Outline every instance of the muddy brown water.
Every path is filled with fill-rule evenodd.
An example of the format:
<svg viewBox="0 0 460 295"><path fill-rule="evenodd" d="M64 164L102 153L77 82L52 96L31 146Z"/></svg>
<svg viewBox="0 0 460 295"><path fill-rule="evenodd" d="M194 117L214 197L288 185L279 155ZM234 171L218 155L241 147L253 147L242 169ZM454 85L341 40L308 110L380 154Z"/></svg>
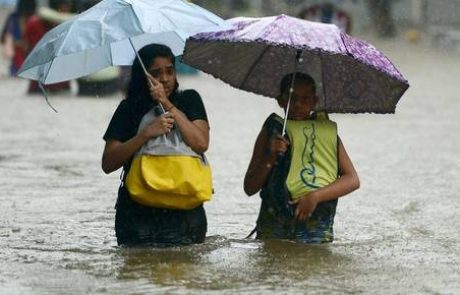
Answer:
<svg viewBox="0 0 460 295"><path fill-rule="evenodd" d="M120 173L104 175L99 166L103 147L102 135L122 95L103 98L85 98L70 96L51 97L51 102L58 110L57 115L48 107L41 96L25 96L26 81L6 78L3 70L0 80L0 294L264 294L268 293L319 294L367 293L376 294L458 294L460 290L460 194L460 145L459 98L460 54L435 50L427 44L415 45L398 41L375 41L410 80L411 87L399 103L396 115L331 115L339 125L339 132L361 178L361 189L339 201L335 230L336 242L326 245L307 245L286 241L257 241L243 239L254 226L259 204L258 196L248 198L243 193L242 182L256 136L266 116L273 111L280 112L273 100L236 90L206 75L179 78L182 88L194 87L202 94L211 123L211 144L208 155L213 167L215 192L214 199L206 205L209 227L207 241L201 245L163 249L125 249L117 247L114 232L114 208Z"/></svg>

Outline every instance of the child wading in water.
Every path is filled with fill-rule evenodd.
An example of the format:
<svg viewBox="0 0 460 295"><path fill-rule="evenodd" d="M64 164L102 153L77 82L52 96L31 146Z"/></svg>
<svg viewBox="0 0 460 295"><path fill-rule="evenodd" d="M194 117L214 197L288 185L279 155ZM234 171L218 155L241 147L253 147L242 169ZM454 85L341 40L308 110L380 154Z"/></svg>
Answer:
<svg viewBox="0 0 460 295"><path fill-rule="evenodd" d="M297 72L294 78L293 91L289 109L287 109L293 74L285 75L280 84L280 94L277 98L278 104L287 112L286 137L281 136L284 120L276 114L271 114L266 120L256 140L252 157L244 179L244 191L250 196L260 191L262 201L256 227L257 239L292 239L308 243L324 243L333 241L333 226L337 203L337 199L359 188L359 178L341 140L337 134L337 124L329 120L326 114L313 112L317 102L315 81L309 75Z"/></svg>

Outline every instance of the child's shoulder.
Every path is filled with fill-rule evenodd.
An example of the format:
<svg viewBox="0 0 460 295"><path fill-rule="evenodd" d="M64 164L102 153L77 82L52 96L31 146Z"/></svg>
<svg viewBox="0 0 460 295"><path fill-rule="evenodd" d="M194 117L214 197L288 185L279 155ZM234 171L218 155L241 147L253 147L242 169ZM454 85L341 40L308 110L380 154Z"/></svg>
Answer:
<svg viewBox="0 0 460 295"><path fill-rule="evenodd" d="M315 120L322 121L330 121L330 119L328 113L324 111L318 111L314 113L314 116Z"/></svg>
<svg viewBox="0 0 460 295"><path fill-rule="evenodd" d="M315 121L322 126L329 126L326 128L332 128L332 130L337 130L337 123L329 118L329 115L325 112L318 112L316 113L315 114Z"/></svg>
<svg viewBox="0 0 460 295"><path fill-rule="evenodd" d="M279 115L275 113L272 113L267 117L266 122L269 121L274 121L282 123L283 122L283 118Z"/></svg>
<svg viewBox="0 0 460 295"><path fill-rule="evenodd" d="M282 131L283 122L283 118L278 115L279 114L273 113L268 116L263 125L263 128L270 130L274 130L275 129L280 131L281 129Z"/></svg>

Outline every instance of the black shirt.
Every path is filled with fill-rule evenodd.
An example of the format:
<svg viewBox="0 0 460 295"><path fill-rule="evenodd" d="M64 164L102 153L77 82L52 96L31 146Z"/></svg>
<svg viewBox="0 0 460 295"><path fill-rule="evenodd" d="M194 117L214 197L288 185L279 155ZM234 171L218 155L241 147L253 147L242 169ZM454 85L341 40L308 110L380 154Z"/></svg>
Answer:
<svg viewBox="0 0 460 295"><path fill-rule="evenodd" d="M103 137L105 141L112 139L124 142L130 139L136 135L138 127L132 117L132 112L129 104L126 99L121 101L115 112ZM190 121L199 120L203 120L208 121L207 116L200 94L194 90L184 90L177 93L172 100L173 104L186 115Z"/></svg>

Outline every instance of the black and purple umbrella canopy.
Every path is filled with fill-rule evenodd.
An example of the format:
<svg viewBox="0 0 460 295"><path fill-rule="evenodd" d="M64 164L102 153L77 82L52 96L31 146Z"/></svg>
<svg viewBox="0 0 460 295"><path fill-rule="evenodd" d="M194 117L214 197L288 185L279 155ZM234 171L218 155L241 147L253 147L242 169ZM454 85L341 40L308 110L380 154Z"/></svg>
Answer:
<svg viewBox="0 0 460 295"><path fill-rule="evenodd" d="M298 71L310 74L318 84L318 94L320 98L318 109L334 113L393 113L400 98L409 86L407 81L389 59L367 42L347 35L334 25L307 21L284 15L256 18L237 18L229 20L233 28L197 34L187 39L183 57L184 62L218 78L237 88L270 97L279 96L279 85L282 78L287 74Z"/></svg>

